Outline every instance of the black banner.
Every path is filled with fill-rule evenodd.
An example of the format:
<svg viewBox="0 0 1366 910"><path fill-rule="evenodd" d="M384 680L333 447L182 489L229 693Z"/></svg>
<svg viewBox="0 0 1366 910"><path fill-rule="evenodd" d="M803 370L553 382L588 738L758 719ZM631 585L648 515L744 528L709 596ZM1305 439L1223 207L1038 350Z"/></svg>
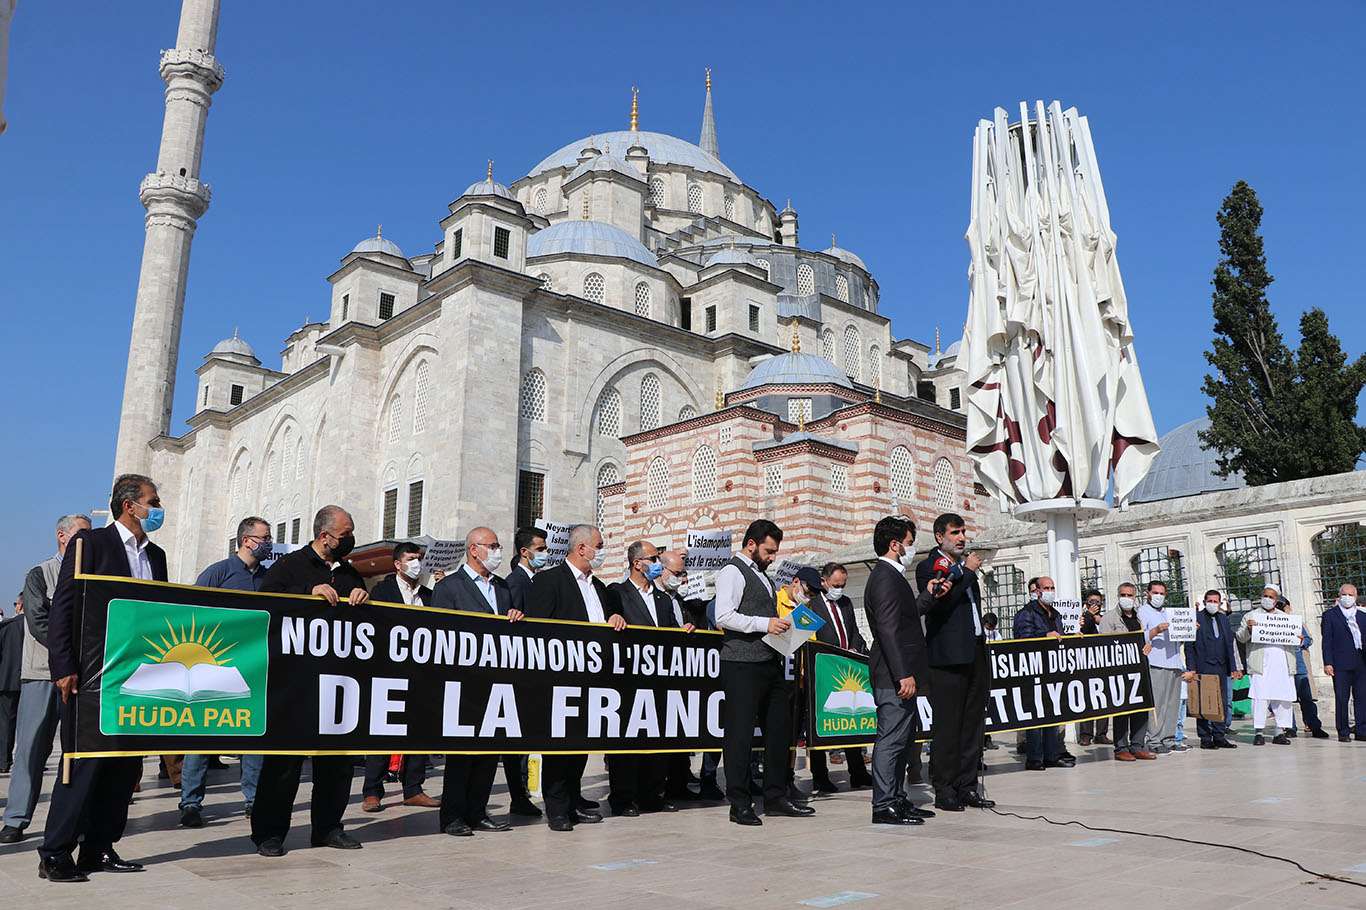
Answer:
<svg viewBox="0 0 1366 910"><path fill-rule="evenodd" d="M987 706L986 733L999 733L1078 722L1153 709L1153 699L1141 632L1000 641L988 643L987 654L992 680ZM876 705L865 656L816 641L803 646L803 683L805 687L808 748L842 748L870 744L876 731ZM917 740L930 740L933 718L926 681L918 680L917 709L921 720Z"/></svg>

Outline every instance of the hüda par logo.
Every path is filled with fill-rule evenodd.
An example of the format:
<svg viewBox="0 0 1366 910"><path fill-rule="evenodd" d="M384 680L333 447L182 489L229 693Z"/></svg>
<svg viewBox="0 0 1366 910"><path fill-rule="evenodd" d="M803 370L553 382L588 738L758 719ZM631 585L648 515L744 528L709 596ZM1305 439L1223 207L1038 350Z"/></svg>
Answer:
<svg viewBox="0 0 1366 910"><path fill-rule="evenodd" d="M868 677L851 664L842 669L836 676L833 689L826 698L823 706L825 710L834 713L854 715L869 712L876 712L876 704L868 689Z"/></svg>
<svg viewBox="0 0 1366 910"><path fill-rule="evenodd" d="M106 637L106 671L102 680L101 731L107 734L174 734L261 735L265 729L265 692L267 675L269 614L262 611L204 607L129 600L110 601Z"/></svg>
<svg viewBox="0 0 1366 910"><path fill-rule="evenodd" d="M867 665L837 655L818 653L815 658L816 702L819 707L816 713L816 732L820 735L829 736L863 734L876 730L877 708L872 695Z"/></svg>

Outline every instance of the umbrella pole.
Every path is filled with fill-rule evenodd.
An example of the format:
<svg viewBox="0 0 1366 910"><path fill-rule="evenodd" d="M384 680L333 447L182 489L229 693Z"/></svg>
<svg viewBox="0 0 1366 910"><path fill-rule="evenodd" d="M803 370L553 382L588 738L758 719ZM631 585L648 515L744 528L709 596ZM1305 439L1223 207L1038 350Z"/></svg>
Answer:
<svg viewBox="0 0 1366 910"><path fill-rule="evenodd" d="M1077 544L1078 536L1078 523L1076 513L1069 510L1049 511L1047 518L1047 543L1050 572L1056 587L1057 601L1080 601L1080 587Z"/></svg>

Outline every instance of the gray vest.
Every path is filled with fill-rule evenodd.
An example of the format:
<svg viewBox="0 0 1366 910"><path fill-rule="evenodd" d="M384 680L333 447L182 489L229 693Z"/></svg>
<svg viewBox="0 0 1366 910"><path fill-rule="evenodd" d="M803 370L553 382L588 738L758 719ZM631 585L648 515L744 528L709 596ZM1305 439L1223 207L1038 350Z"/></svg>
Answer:
<svg viewBox="0 0 1366 910"><path fill-rule="evenodd" d="M728 565L738 568L744 581L742 595L737 610L740 614L757 617L777 617L777 611L774 596L756 574L757 570L736 557L732 557ZM759 662L781 659L781 655L762 641L763 633L745 633L724 629L720 658L724 661Z"/></svg>
<svg viewBox="0 0 1366 910"><path fill-rule="evenodd" d="M48 649L38 642L26 626L21 665L21 680L50 680ZM51 597L55 589L61 564L61 556L53 556L39 565L46 585L45 606L50 609ZM26 603L26 609L30 608Z"/></svg>

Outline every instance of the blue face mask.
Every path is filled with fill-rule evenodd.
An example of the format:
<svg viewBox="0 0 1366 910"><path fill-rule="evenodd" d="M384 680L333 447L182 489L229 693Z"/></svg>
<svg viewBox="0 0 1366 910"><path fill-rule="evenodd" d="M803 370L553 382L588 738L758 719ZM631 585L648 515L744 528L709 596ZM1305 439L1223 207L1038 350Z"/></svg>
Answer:
<svg viewBox="0 0 1366 910"><path fill-rule="evenodd" d="M139 520L144 531L148 533L158 530L164 522L165 512L162 507L146 507L148 511L148 516Z"/></svg>
<svg viewBox="0 0 1366 910"><path fill-rule="evenodd" d="M647 580L653 582L661 576L664 568L661 563L656 561L656 562L649 563L644 573Z"/></svg>
<svg viewBox="0 0 1366 910"><path fill-rule="evenodd" d="M539 569L543 568L548 564L549 558L549 554L548 550L543 550L533 554L529 561L530 567L534 569Z"/></svg>

